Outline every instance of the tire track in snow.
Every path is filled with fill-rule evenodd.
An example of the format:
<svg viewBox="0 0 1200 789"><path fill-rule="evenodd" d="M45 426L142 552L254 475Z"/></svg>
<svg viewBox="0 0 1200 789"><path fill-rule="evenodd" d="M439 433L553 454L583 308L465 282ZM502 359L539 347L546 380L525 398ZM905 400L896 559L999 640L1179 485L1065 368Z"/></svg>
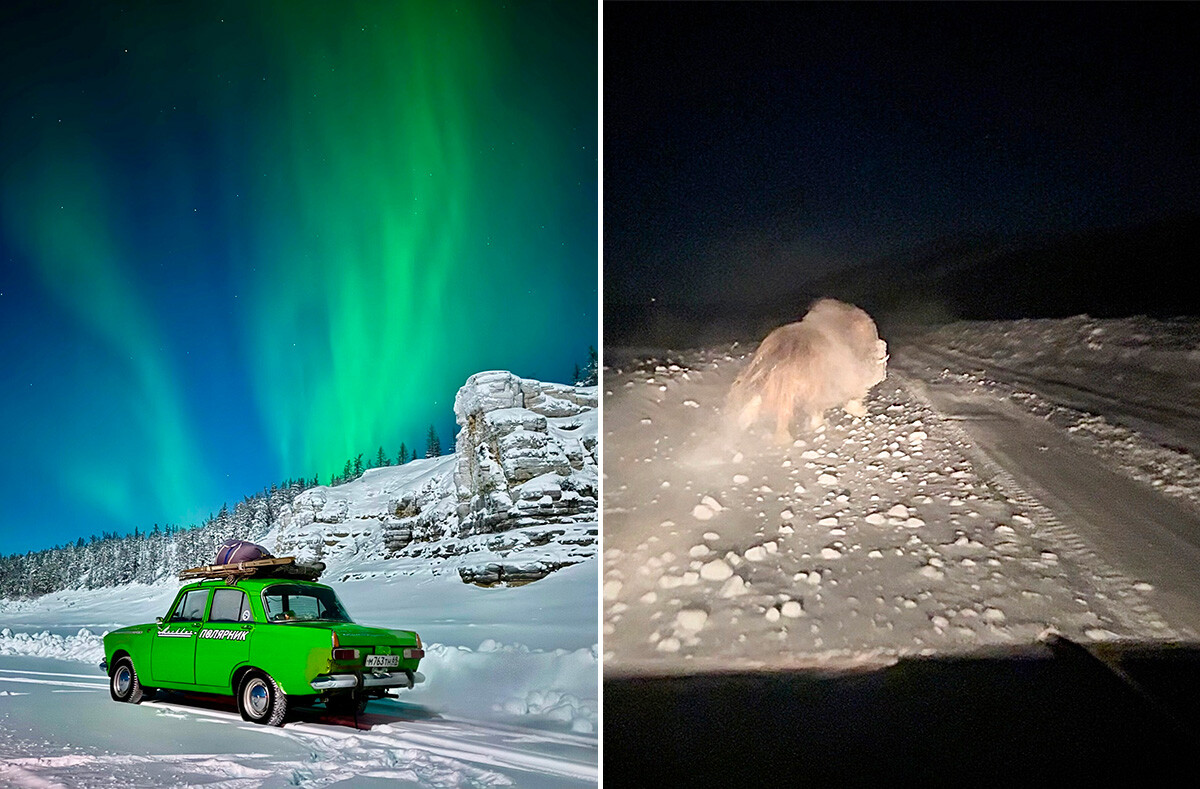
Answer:
<svg viewBox="0 0 1200 789"><path fill-rule="evenodd" d="M143 705L235 723L242 729L298 739L324 746L332 753L339 749L324 741L337 740L371 743L384 748L415 748L444 758L519 770L589 782L598 781L598 769L595 762L565 759L496 745L492 742L498 734L509 740L520 741L529 738L527 733L510 734L504 731L473 722L457 721L451 726L423 723L422 726L436 726L446 732L434 735L418 731L395 731L396 724L390 724L368 731L338 729L334 725L308 722L293 722L279 728L245 725L236 713L221 711L162 701L146 701ZM476 734L486 739L482 742L473 742L465 738Z"/></svg>
<svg viewBox="0 0 1200 789"><path fill-rule="evenodd" d="M20 757L0 761L0 783L10 780L19 786L56 787L74 784L74 778L136 765L148 768L160 763L185 772L175 777L189 781L201 774L226 787L259 787L267 779L290 773L293 784L317 787L342 781L350 774L435 786L482 785L506 786L522 784L521 774L595 784L599 780L594 741L582 737L453 719L382 725L367 731L343 729L333 724L302 721L275 728L245 724L237 713L161 700L146 700L140 708L235 726L238 730L276 736L302 744L320 761L306 762L264 752L239 754L236 761L214 754L81 754ZM87 688L83 691L48 690L52 692L102 692L108 684L76 682L89 675L0 668L0 681L59 688ZM577 749L581 758L521 749L521 744Z"/></svg>
<svg viewBox="0 0 1200 789"><path fill-rule="evenodd" d="M1192 629L1168 626L1166 618L1134 590L1137 580L1118 570L1103 558L1074 530L1061 521L1051 508L1042 503L1047 494L1040 490L1041 497L1033 495L963 427L934 403L924 382L894 368L888 372L912 397L926 405L941 428L956 439L979 473L1002 494L1025 508L1041 531L1049 536L1061 553L1083 571L1078 578L1103 599L1110 602L1109 613L1132 633L1145 633L1147 623L1164 623L1154 634L1159 638L1173 640L1196 637Z"/></svg>

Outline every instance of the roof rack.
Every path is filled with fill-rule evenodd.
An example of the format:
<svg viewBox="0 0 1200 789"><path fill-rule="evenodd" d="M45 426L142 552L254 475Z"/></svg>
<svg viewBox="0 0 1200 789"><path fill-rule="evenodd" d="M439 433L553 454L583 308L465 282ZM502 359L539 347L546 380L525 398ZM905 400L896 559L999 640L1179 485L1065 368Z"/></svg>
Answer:
<svg viewBox="0 0 1200 789"><path fill-rule="evenodd" d="M179 576L180 580L219 578L231 585L244 578L257 577L285 577L316 581L325 569L325 564L319 561L309 564L297 563L294 557L273 557L235 563L202 566L183 570Z"/></svg>

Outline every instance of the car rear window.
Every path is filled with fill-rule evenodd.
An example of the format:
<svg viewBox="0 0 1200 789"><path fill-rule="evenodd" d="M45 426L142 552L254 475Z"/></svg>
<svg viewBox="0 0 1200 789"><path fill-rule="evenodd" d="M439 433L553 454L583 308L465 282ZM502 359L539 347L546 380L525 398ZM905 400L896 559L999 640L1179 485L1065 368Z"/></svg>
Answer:
<svg viewBox="0 0 1200 789"><path fill-rule="evenodd" d="M332 589L321 587L314 587L286 584L269 586L263 593L263 600L268 620L272 622L301 621L351 621Z"/></svg>
<svg viewBox="0 0 1200 789"><path fill-rule="evenodd" d="M214 597L209 618L209 623L224 622L247 622L251 620L251 613L245 592L235 589L219 589L214 592Z"/></svg>
<svg viewBox="0 0 1200 789"><path fill-rule="evenodd" d="M208 589L188 591L179 602L170 618L171 622L183 622L202 621L208 594Z"/></svg>

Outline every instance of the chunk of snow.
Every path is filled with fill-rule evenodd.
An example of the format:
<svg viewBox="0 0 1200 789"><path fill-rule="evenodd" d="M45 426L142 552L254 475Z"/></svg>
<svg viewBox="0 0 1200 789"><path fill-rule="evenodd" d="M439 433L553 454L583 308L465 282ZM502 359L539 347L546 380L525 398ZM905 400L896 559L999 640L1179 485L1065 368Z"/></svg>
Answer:
<svg viewBox="0 0 1200 789"><path fill-rule="evenodd" d="M680 629L692 632L696 632L702 629L707 621L708 613L704 609L688 608L678 612L676 619L676 624Z"/></svg>
<svg viewBox="0 0 1200 789"><path fill-rule="evenodd" d="M667 637L659 641L656 646L656 650L671 653L678 652L681 646L680 641L674 637Z"/></svg>
<svg viewBox="0 0 1200 789"><path fill-rule="evenodd" d="M706 580L713 581L722 581L730 577L733 573L729 565L723 559L716 559L704 564L700 571L700 577Z"/></svg>
<svg viewBox="0 0 1200 789"><path fill-rule="evenodd" d="M747 592L744 580L738 575L731 575L722 586L719 592L719 596L723 598L731 598L743 595Z"/></svg>

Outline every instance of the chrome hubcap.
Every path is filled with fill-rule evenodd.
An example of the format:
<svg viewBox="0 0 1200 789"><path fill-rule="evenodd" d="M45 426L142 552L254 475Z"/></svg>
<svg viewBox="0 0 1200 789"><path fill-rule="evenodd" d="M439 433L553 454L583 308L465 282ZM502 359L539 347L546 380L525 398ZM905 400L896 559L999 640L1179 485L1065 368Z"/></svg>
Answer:
<svg viewBox="0 0 1200 789"><path fill-rule="evenodd" d="M247 707L253 716L260 717L266 713L268 705L268 691L264 682L257 678L250 681L247 686L244 695L244 699Z"/></svg>
<svg viewBox="0 0 1200 789"><path fill-rule="evenodd" d="M132 674L128 666L122 665L117 671L114 677L114 685L118 695L123 697L128 692L132 683Z"/></svg>

